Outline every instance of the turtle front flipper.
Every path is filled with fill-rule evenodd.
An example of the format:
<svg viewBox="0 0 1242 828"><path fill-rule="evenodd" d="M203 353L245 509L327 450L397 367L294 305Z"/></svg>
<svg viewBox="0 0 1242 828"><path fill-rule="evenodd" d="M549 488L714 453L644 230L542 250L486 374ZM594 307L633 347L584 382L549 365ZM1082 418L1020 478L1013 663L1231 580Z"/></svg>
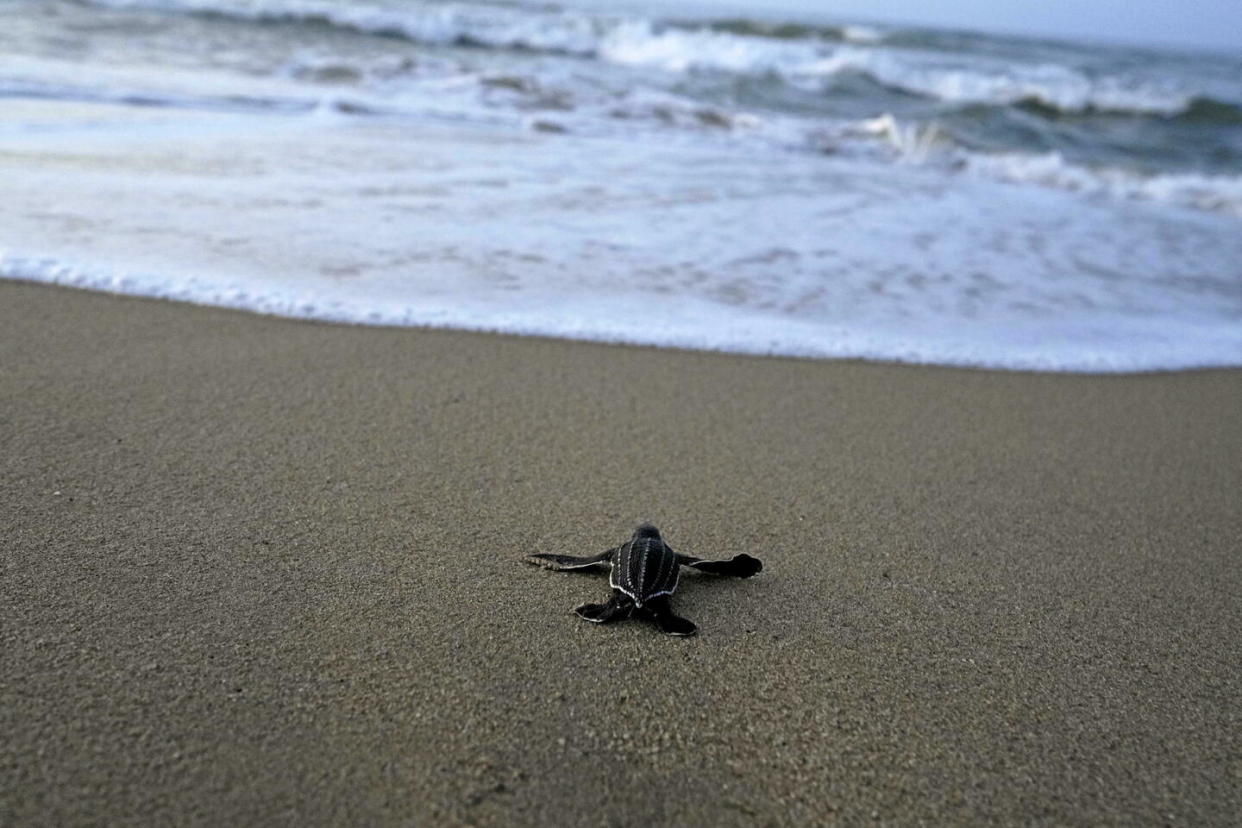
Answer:
<svg viewBox="0 0 1242 828"><path fill-rule="evenodd" d="M694 635L697 631L697 626L687 619L678 616L672 611L669 599L665 595L649 601L645 608L662 632L668 635L683 637Z"/></svg>
<svg viewBox="0 0 1242 828"><path fill-rule="evenodd" d="M762 571L763 566L760 560L747 554L742 553L729 560L721 561L712 561L679 555L679 564L712 574L746 578L751 577Z"/></svg>
<svg viewBox="0 0 1242 828"><path fill-rule="evenodd" d="M582 557L547 553L531 553L526 556L527 562L555 570L567 570L587 568L609 561L615 551L615 547L595 556Z"/></svg>
<svg viewBox="0 0 1242 828"><path fill-rule="evenodd" d="M634 601L621 593L615 593L609 602L601 604L585 604L575 609L576 613L586 620L601 624L626 618L630 615L634 608Z"/></svg>

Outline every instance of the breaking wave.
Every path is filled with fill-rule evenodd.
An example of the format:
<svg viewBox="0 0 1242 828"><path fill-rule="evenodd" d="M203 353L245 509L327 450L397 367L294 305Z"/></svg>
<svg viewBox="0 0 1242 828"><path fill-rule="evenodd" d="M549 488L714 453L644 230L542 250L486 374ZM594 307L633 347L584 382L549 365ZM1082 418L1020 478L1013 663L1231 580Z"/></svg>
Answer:
<svg viewBox="0 0 1242 828"><path fill-rule="evenodd" d="M1242 88L1230 80L1237 62L1208 64L1205 72L1178 73L1182 58L1169 57L1171 71L1140 71L1144 54L1122 52L1093 63L1087 53L947 32L914 39L910 30L737 19L666 21L515 4L312 0L65 0L83 6L253 23L268 41L337 45L341 31L396 38L388 43L349 41L345 50L297 45L275 52L265 71L196 73L189 81L170 70L154 75L107 66L84 76L71 61L8 60L0 77L0 95L208 109L453 118L522 127L539 132L637 137L638 133L760 142L759 149L869 155L1048 188L1152 202L1242 217L1242 105L1230 99ZM472 47L482 51L460 53L408 48L408 43ZM598 61L611 67L582 72L582 61ZM306 31L267 23L330 27Z"/></svg>
<svg viewBox="0 0 1242 828"><path fill-rule="evenodd" d="M711 71L751 75L774 75L799 86L821 86L843 73L863 74L891 90L951 102L1006 105L1025 104L1071 114L1095 112L1222 119L1231 123L1242 122L1242 106L1157 80L1118 76L1093 77L1079 70L1052 62L1024 64L972 58L947 60L943 54L905 48L886 48L890 35L881 29L856 25L827 26L731 19L695 23L585 14L554 9L494 5L436 4L401 6L327 3L320 0L282 0L260 3L237 0L77 0L85 4L120 9L143 9L220 17L259 23L302 23L324 25L358 33L401 38L418 43L560 54L681 73Z"/></svg>
<svg viewBox="0 0 1242 828"><path fill-rule="evenodd" d="M872 137L879 140L900 160L920 164L938 164L946 168L1008 182L1031 184L1090 195L1103 195L1130 200L1158 202L1201 211L1222 213L1242 217L1242 175L1210 175L1190 173L1144 174L1130 170L1100 165L1092 166L1070 162L1059 152L1035 153L1010 152L990 153L971 150L958 144L947 131L935 122L923 124L903 122L889 114L847 126L845 133Z"/></svg>
<svg viewBox="0 0 1242 828"><path fill-rule="evenodd" d="M1225 213L1242 218L1242 176L1218 176L1194 174L1170 174L1142 175L1116 168L1092 168L1067 162L1059 152L1036 155L1011 153L990 155L963 154L965 168L970 172L1017 183L1027 183L1088 194L1102 194L1134 200L1155 201L1203 211Z"/></svg>

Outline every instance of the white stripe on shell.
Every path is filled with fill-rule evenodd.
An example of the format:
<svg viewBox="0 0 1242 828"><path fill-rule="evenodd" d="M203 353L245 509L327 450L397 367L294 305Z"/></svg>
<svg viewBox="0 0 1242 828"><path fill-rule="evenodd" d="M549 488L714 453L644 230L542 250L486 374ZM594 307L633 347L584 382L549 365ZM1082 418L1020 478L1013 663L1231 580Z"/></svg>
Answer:
<svg viewBox="0 0 1242 828"><path fill-rule="evenodd" d="M624 573L628 572L628 556L632 546L632 542L628 542L617 549L617 553L613 558L610 576L610 584L613 588L620 589L627 594L631 594L621 586L618 580L619 577L624 577Z"/></svg>
<svg viewBox="0 0 1242 828"><path fill-rule="evenodd" d="M631 600L634 600L637 606L641 607L641 602L631 590L621 586L614 586L614 588L631 598Z"/></svg>
<svg viewBox="0 0 1242 828"><path fill-rule="evenodd" d="M652 543L650 539L644 539L642 555L639 559L639 572L637 580L637 588L642 589L645 584L645 575L646 565L650 557Z"/></svg>

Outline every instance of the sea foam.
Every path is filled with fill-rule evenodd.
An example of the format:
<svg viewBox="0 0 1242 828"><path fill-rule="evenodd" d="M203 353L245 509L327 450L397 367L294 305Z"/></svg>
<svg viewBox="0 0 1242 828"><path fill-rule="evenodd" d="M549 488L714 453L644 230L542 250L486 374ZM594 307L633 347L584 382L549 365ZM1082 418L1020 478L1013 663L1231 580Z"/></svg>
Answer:
<svg viewBox="0 0 1242 828"><path fill-rule="evenodd" d="M1237 268L1242 244L1233 217L1094 203L1072 194L967 178L937 169L787 155L759 156L718 146L636 146L622 139L514 134L501 127L369 127L365 121L233 114L215 128L173 133L118 127L107 140L61 132L3 137L6 158L44 160L5 171L8 188L0 219L21 246L2 254L0 276L338 322L436 326L660 346L825 358L853 358L1055 371L1133 371L1242 364L1242 292Z"/></svg>
<svg viewBox="0 0 1242 828"><path fill-rule="evenodd" d="M0 93L9 101L0 113L1 276L343 323L438 326L748 353L1068 371L1133 371L1242 364L1242 257L1238 85L1230 60L1163 56L1149 72L1150 55L886 28L877 38L839 26L642 18L516 5L268 0L109 0L63 3L49 16L37 2L0 4ZM87 31L93 49L70 48Z"/></svg>

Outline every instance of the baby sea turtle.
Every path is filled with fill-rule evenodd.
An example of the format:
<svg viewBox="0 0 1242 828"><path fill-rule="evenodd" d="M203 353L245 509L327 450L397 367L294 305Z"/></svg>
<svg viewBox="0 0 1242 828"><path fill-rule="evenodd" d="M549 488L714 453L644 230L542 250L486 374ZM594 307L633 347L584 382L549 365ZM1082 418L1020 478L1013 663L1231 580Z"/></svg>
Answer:
<svg viewBox="0 0 1242 828"><path fill-rule="evenodd" d="M530 562L556 570L582 569L605 563L611 566L610 584L614 594L608 603L581 605L574 611L586 620L596 623L605 623L626 618L636 611L654 621L664 633L677 636L692 636L697 630L695 623L672 613L669 599L678 586L680 566L688 566L707 573L749 578L762 570L762 561L746 554L740 554L727 561L711 561L677 554L665 543L656 527L644 523L638 527L629 541L595 556L581 557L537 552L528 556Z"/></svg>

